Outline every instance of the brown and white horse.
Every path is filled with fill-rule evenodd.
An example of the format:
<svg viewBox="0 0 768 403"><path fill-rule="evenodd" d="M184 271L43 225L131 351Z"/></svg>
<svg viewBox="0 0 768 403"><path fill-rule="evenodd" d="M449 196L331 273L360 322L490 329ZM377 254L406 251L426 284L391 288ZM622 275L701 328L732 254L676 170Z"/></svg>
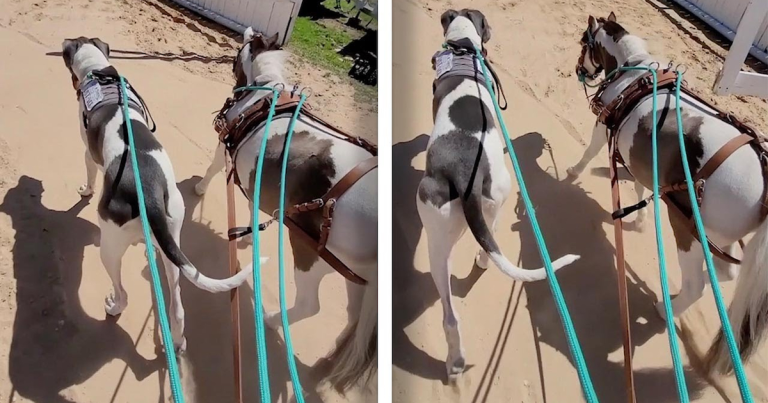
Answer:
<svg viewBox="0 0 768 403"><path fill-rule="evenodd" d="M336 348L327 358L329 371L326 377L338 391L342 391L370 378L374 372L377 353L377 225L377 173L375 169L359 180L337 200L333 217L333 228L325 246L355 273L368 281L364 287L347 281L348 307L348 325L338 340ZM290 206L320 198L349 171L372 155L362 148L340 139L331 129L301 116L297 120L289 153L286 189L286 205ZM283 76L288 53L278 48L278 35L268 38L256 34L248 27L233 69L236 79L235 88L252 85L290 88ZM296 300L288 312L291 324L318 314L320 308L319 293L320 281L334 270L299 238L289 232L295 267ZM287 129L291 118L289 114L274 116L268 136L263 172L260 209L270 215L278 208L280 171ZM239 147L234 163L239 178L243 178L243 188L250 198L253 194L254 173L264 132L264 125L257 125ZM214 159L205 176L196 186L196 193L204 194L212 178L224 168L225 148L219 143ZM247 108L272 91L250 91L225 115L228 121L235 119ZM311 235L319 234L322 217L321 210L301 214L297 223ZM265 314L267 324L275 329L281 324L279 311Z"/></svg>
<svg viewBox="0 0 768 403"><path fill-rule="evenodd" d="M701 211L708 238L732 256L736 242L751 233L755 234L745 248L740 273L738 267L716 258L715 262L720 278L729 279L739 276L734 297L729 309L730 320L742 358L746 360L756 350L768 326L768 222L761 215L764 193L763 169L757 153L750 147L740 147L708 178L701 203ZM644 199L645 189L653 188L652 175L651 132L653 123L658 127L659 173L660 187L684 181L675 110L676 105L674 91L660 90L658 94L658 122L652 122L652 95L646 96L629 112L618 128L617 149L634 177L638 200ZM596 79L602 71L609 72L622 65L651 66L659 62L647 52L645 42L625 30L612 12L607 19L590 17L581 41L582 51L577 73ZM742 134L738 129L718 118L714 109L688 96L681 95L681 108L688 162L694 175L724 144ZM674 315L680 315L702 296L707 281L703 268L705 260L702 247L683 220L670 215L670 220L677 246L679 264L682 272L682 289L672 302ZM580 161L568 170L569 175L577 178L607 142L606 126L598 122L594 127L591 141ZM725 373L732 369L727 347L720 333L714 342L707 356L708 369ZM610 82L600 97L605 106L621 95L622 91L646 71L626 71ZM688 196L684 191L669 195L681 204L690 208ZM663 303L659 302L656 308L664 318ZM641 223L646 213L641 210L637 219Z"/></svg>

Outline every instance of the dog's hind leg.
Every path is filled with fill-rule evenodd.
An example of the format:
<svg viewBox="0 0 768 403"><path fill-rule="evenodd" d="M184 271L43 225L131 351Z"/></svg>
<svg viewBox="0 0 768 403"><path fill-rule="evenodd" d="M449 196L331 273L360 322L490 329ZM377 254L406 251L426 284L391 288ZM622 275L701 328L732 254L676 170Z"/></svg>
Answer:
<svg viewBox="0 0 768 403"><path fill-rule="evenodd" d="M672 310L675 317L679 316L702 296L705 285L705 275L703 270L704 258L702 247L698 242L694 241L687 252L678 248L678 259L681 271L682 283L680 293L672 299ZM662 318L666 318L663 301L659 301L656 305L657 310Z"/></svg>
<svg viewBox="0 0 768 403"><path fill-rule="evenodd" d="M451 274L451 265L450 258L453 247L466 229L466 223L459 200L447 203L439 209L430 204L417 200L417 205L427 236L431 274L439 294L443 308L443 323L448 349L446 361L446 368L449 379L461 374L465 368L465 356L461 339L459 318L452 301L450 278Z"/></svg>
<svg viewBox="0 0 768 403"><path fill-rule="evenodd" d="M179 282L180 276L180 269L176 266L161 252L164 265L170 293L169 312L170 325L174 346L177 352L184 352L186 349L186 340L184 336L185 324L185 312L182 301ZM176 243L181 247L180 240L180 235L182 224L182 218L173 218L169 220L169 226ZM180 217L184 217L183 203ZM173 213L178 216L177 212Z"/></svg>
<svg viewBox="0 0 768 403"><path fill-rule="evenodd" d="M86 183L79 188L78 192L81 196L86 197L93 195L98 167L95 162L91 156L89 151L86 149L84 157L86 168Z"/></svg>
<svg viewBox="0 0 768 403"><path fill-rule="evenodd" d="M127 306L127 293L122 285L121 276L121 261L124 254L127 249L134 241L130 235L130 230L124 227L119 227L110 221L104 220L100 220L101 237L100 242L100 256L103 264L113 284L113 292L105 298L105 310L108 315L115 316L120 315Z"/></svg>
<svg viewBox="0 0 768 403"><path fill-rule="evenodd" d="M487 224L493 234L496 230L498 219L498 213L500 212L503 202L498 202L484 198L483 203L483 214ZM478 252L475 258L475 264L482 269L487 269L489 266L489 255L481 248Z"/></svg>
<svg viewBox="0 0 768 403"><path fill-rule="evenodd" d="M572 167L567 169L568 175L572 177L578 177L584 170L590 161L596 157L599 152L607 143L606 126L598 122L594 127L591 140L580 161Z"/></svg>
<svg viewBox="0 0 768 403"><path fill-rule="evenodd" d="M205 177L200 182L195 185L195 191L197 195L202 196L206 192L211 180L225 167L225 149L223 143L219 143L214 153L214 157L206 172Z"/></svg>

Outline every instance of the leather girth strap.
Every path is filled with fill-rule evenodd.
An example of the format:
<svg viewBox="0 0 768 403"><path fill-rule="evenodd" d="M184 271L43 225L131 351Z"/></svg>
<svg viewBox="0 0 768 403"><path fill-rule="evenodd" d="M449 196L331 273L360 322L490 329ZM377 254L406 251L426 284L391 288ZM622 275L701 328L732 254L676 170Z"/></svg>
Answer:
<svg viewBox="0 0 768 403"><path fill-rule="evenodd" d="M362 138L353 136L335 127L313 113L311 105L304 103L301 110L301 114L338 133L336 137L365 149L373 156L362 161L346 174L321 198L286 208L284 224L304 243L316 250L319 256L348 280L356 284L365 285L367 281L355 273L336 257L326 246L332 225L335 206L338 199L365 175L377 167L377 146ZM232 121L227 121L226 114L246 93L242 92L233 98L228 98L214 121L214 126L219 135L219 140L225 144L228 153L234 158L239 144L246 139L252 129L267 119L274 98L271 94L257 101ZM321 226L319 240L315 238L297 224L296 215L323 208L323 222ZM276 102L274 115L295 112L300 100L300 94L287 91L280 91ZM232 228L229 233L230 240L251 233L249 228ZM228 174L227 180L233 180L245 194L234 166Z"/></svg>
<svg viewBox="0 0 768 403"><path fill-rule="evenodd" d="M764 145L768 139L750 126L742 122L730 114L724 112L688 89L684 84L680 91L715 111L718 118L738 129L742 134L730 140L717 151L692 178L699 203L701 206L705 184L709 178L732 154L745 145L751 145L757 154L763 168L764 187L761 214L761 221L768 217L768 152ZM648 72L632 83L613 101L605 107L599 99L605 87L601 87L591 104L591 110L598 116L598 121L606 125L609 144L613 145L611 158L626 167L616 145L619 127L626 117L642 99L653 92L652 74ZM694 237L700 242L691 210L670 197L670 193L688 191L685 181L662 187L660 197L668 206L671 213L676 214L685 221ZM657 70L657 89L674 89L676 82L676 72L669 70ZM742 262L723 250L708 239L711 252L722 260L735 265ZM617 182L611 186L618 186Z"/></svg>

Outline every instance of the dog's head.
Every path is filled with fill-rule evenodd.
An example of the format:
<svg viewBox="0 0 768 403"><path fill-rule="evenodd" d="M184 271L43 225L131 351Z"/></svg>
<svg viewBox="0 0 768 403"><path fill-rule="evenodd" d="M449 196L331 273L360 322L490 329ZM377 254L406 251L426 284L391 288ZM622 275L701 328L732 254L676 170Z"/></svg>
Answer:
<svg viewBox="0 0 768 403"><path fill-rule="evenodd" d="M89 72L95 68L101 68L109 65L109 57L110 49L107 43L98 38L88 38L82 37L70 39L65 39L62 44L62 55L66 66L69 70L72 76L72 81L75 89L79 88L79 81Z"/></svg>
<svg viewBox="0 0 768 403"><path fill-rule="evenodd" d="M471 40L476 47L481 47L483 43L487 43L491 37L491 28L486 18L482 12L472 9L463 9L459 11L451 9L442 14L441 18L441 22L446 40L456 40L467 39Z"/></svg>
<svg viewBox="0 0 768 403"><path fill-rule="evenodd" d="M254 33L253 29L250 27L245 30L243 37L243 43L233 64L233 73L236 79L235 88L246 86L251 84L255 78L253 75L253 62L259 54L269 51L280 50L279 39L279 34L277 33L270 37L266 37L258 33Z"/></svg>

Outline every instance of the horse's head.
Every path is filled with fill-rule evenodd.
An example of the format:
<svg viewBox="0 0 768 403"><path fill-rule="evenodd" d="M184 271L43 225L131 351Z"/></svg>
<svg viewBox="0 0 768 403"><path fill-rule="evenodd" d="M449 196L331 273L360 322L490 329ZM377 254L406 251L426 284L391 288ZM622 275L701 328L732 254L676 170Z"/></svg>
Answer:
<svg viewBox="0 0 768 403"><path fill-rule="evenodd" d="M611 12L608 18L596 18L589 15L587 28L582 35L580 42L582 48L576 68L577 74L581 77L592 80L596 79L604 71L610 72L618 67L617 58L615 54L611 53L610 49L616 52L616 45L619 41L627 32L622 26L617 23L615 14Z"/></svg>
<svg viewBox="0 0 768 403"><path fill-rule="evenodd" d="M259 33L254 33L253 29L250 27L245 30L244 35L243 43L238 53L233 65L233 73L236 79L235 89L252 84L258 74L254 64L257 56L268 51L280 50L281 48L278 42L279 38L279 34L277 33L271 37L265 37Z"/></svg>
<svg viewBox="0 0 768 403"><path fill-rule="evenodd" d="M459 11L451 9L442 14L441 21L446 41L450 40L457 41L464 39L469 39L475 47L479 48L490 40L491 34L491 28L486 18L482 12L472 9L463 9Z"/></svg>

